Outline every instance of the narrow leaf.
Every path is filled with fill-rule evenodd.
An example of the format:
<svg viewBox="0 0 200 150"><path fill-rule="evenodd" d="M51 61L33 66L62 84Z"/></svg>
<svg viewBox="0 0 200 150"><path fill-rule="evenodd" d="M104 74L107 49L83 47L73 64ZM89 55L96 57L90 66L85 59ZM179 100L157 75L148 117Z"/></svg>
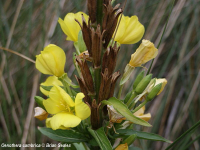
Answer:
<svg viewBox="0 0 200 150"><path fill-rule="evenodd" d="M88 130L95 139L96 141L99 145L102 150L112 150L112 146L111 146L110 142L105 134L104 129L102 126L101 128L100 128L97 130L96 131L91 129L92 128L88 128Z"/></svg>
<svg viewBox="0 0 200 150"><path fill-rule="evenodd" d="M113 97L108 100L106 100L102 101L103 104L108 105L112 105L115 109L118 112L128 120L134 123L135 124L137 124L150 127L152 126L147 122L133 115L131 111L129 110L125 104L116 98L114 97Z"/></svg>
<svg viewBox="0 0 200 150"><path fill-rule="evenodd" d="M88 141L88 139L82 134L76 131L69 129L71 130L63 130L57 129L59 130L53 130L49 128L39 127L38 128L38 129L41 133L45 135L51 139L62 142L76 143L81 142Z"/></svg>
<svg viewBox="0 0 200 150"><path fill-rule="evenodd" d="M119 129L121 130L117 130L117 133L128 135L132 135L134 134L136 135L138 139L143 139L157 141L164 141L162 142L172 143L172 142L166 139L159 135L151 133L138 131L135 131L131 129Z"/></svg>

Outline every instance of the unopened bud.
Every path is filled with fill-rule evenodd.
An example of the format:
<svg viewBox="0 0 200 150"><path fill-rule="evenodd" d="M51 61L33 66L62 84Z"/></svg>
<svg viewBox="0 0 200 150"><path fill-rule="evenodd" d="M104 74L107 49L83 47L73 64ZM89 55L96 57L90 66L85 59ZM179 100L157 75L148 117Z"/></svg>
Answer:
<svg viewBox="0 0 200 150"><path fill-rule="evenodd" d="M120 85L122 85L128 81L130 77L130 76L134 69L134 67L133 67L128 64L127 64L125 68L124 73L120 81Z"/></svg>
<svg viewBox="0 0 200 150"><path fill-rule="evenodd" d="M142 79L135 89L135 91L137 94L141 94L145 89L151 80L152 76L152 74L150 74L148 75Z"/></svg>
<svg viewBox="0 0 200 150"><path fill-rule="evenodd" d="M156 85L147 96L147 101L150 101L158 94L162 87L162 83L161 83L157 85Z"/></svg>
<svg viewBox="0 0 200 150"><path fill-rule="evenodd" d="M134 134L129 136L122 142L123 144L127 143L128 145L128 146L132 144L135 140L137 136L137 135Z"/></svg>
<svg viewBox="0 0 200 150"><path fill-rule="evenodd" d="M135 89L140 82L144 77L144 71L143 71L139 73L136 78L133 85L133 91Z"/></svg>

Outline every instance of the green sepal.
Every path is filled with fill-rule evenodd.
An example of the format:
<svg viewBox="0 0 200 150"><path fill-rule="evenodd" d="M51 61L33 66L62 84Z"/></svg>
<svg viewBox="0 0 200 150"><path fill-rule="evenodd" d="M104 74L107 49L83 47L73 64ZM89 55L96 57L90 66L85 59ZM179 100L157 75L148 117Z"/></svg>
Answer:
<svg viewBox="0 0 200 150"><path fill-rule="evenodd" d="M48 86L40 85L44 90L49 91L50 91L53 86Z"/></svg>
<svg viewBox="0 0 200 150"><path fill-rule="evenodd" d="M39 96L36 96L34 97L35 101L39 106L40 107L44 109L46 112L45 106L44 108L43 101L44 99L43 98Z"/></svg>
<svg viewBox="0 0 200 150"><path fill-rule="evenodd" d="M135 89L140 82L144 77L145 72L143 71L139 73L136 78L133 84L133 90L135 90Z"/></svg>
<svg viewBox="0 0 200 150"><path fill-rule="evenodd" d="M145 89L150 82L152 77L152 74L150 74L148 75L142 79L135 89L135 91L137 94L141 94Z"/></svg>
<svg viewBox="0 0 200 150"><path fill-rule="evenodd" d="M157 85L156 85L147 96L146 100L149 101L151 101L159 92L162 87L162 83L161 83Z"/></svg>
<svg viewBox="0 0 200 150"><path fill-rule="evenodd" d="M124 140L123 140L122 144L123 144L127 143L129 147L129 145L130 145L136 140L137 136L138 135L134 134L129 136Z"/></svg>
<svg viewBox="0 0 200 150"><path fill-rule="evenodd" d="M132 91L131 91L127 93L124 100L124 103L127 103L130 98L132 94Z"/></svg>
<svg viewBox="0 0 200 150"><path fill-rule="evenodd" d="M73 83L69 77L68 77L67 73L64 73L60 78L59 76L59 80L62 82L64 82L63 86L64 85L67 84L73 88L79 88L79 86Z"/></svg>

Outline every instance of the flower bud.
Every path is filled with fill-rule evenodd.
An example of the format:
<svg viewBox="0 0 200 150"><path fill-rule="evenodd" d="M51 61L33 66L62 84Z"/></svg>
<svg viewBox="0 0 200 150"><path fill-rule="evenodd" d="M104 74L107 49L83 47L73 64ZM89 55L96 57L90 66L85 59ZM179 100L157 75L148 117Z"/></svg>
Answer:
<svg viewBox="0 0 200 150"><path fill-rule="evenodd" d="M137 94L141 94L145 89L151 80L152 76L152 74L150 74L148 75L142 79L135 89L135 91Z"/></svg>
<svg viewBox="0 0 200 150"><path fill-rule="evenodd" d="M48 113L43 109L39 107L36 107L35 109L35 113L34 117L40 120L41 121L46 119L48 115Z"/></svg>
<svg viewBox="0 0 200 150"><path fill-rule="evenodd" d="M160 90L157 95L158 95L162 92L164 88L167 83L167 80L164 78L157 79L155 77L154 80L153 78L149 84L146 89L148 94L149 93L150 93L153 88L160 83L162 83L162 86Z"/></svg>
<svg viewBox="0 0 200 150"><path fill-rule="evenodd" d="M137 137L138 136L134 134L129 136L122 142L123 144L127 143L128 145L128 146L132 144L135 140Z"/></svg>
<svg viewBox="0 0 200 150"><path fill-rule="evenodd" d="M122 85L126 82L127 82L130 76L134 69L134 67L133 67L128 64L127 64L125 68L124 73L120 81L120 85Z"/></svg>
<svg viewBox="0 0 200 150"><path fill-rule="evenodd" d="M140 82L144 77L144 71L143 71L139 73L136 78L133 85L133 91L135 89Z"/></svg>
<svg viewBox="0 0 200 150"><path fill-rule="evenodd" d="M41 54L37 55L36 58L36 67L41 73L45 74L54 75L58 77L62 76L64 73L64 68L66 60L65 52L59 47L55 45L51 44L47 46L46 46L42 52L41 50Z"/></svg>
<svg viewBox="0 0 200 150"><path fill-rule="evenodd" d="M139 47L136 51L136 52L131 55L131 59L129 63L129 65L133 66L134 67L139 67L143 64L156 57L158 53L158 49L154 47L154 44L147 40L142 40L142 42Z"/></svg>
<svg viewBox="0 0 200 150"><path fill-rule="evenodd" d="M149 101L151 100L158 94L162 87L162 83L161 83L157 85L156 85L147 96L146 100Z"/></svg>

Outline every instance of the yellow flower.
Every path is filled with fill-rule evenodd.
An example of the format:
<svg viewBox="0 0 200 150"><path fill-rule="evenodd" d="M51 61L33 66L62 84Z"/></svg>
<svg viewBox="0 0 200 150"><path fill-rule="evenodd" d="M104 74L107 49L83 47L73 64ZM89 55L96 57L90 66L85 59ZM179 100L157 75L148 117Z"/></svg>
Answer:
<svg viewBox="0 0 200 150"><path fill-rule="evenodd" d="M139 109L139 110L134 113L135 116L142 119L142 120L149 121L150 117L151 119L151 114L150 113L146 114L144 114L145 108L145 106L143 106L143 107Z"/></svg>
<svg viewBox="0 0 200 150"><path fill-rule="evenodd" d="M39 85L48 86L53 86L54 85L63 86L62 82L58 80L59 79L55 76L50 76L46 79L47 80ZM40 86L40 90L44 95L48 96L49 95L49 91L48 91L44 89Z"/></svg>
<svg viewBox="0 0 200 150"><path fill-rule="evenodd" d="M56 85L54 86L53 86L49 93L49 98L48 99L43 101L43 104L48 113L49 113L53 115L52 117L47 119L46 122L46 126L53 129L53 130L60 129L68 129L72 127L75 127L80 124L81 120L83 120L89 117L91 113L89 106L83 102L82 101L83 97L84 99L84 95L83 93L79 93L76 95L75 102L72 99L62 88Z"/></svg>
<svg viewBox="0 0 200 150"><path fill-rule="evenodd" d="M133 67L139 67L143 64L156 57L158 53L158 49L154 47L154 44L147 40L142 40L142 42L139 47L136 51L136 52L131 55L131 61L130 59L129 65Z"/></svg>
<svg viewBox="0 0 200 150"><path fill-rule="evenodd" d="M79 25L75 20L76 18L82 25L82 13L87 23L88 21L89 16L82 12L79 12L75 14L73 13L68 13L65 17L63 21L60 17L58 21L63 31L67 36L67 39L65 40L68 40L76 42L78 39L78 34L81 29Z"/></svg>
<svg viewBox="0 0 200 150"><path fill-rule="evenodd" d="M136 16L129 17L127 16L122 15L121 21L118 29L114 40L121 44L132 44L136 43L141 40L142 36L143 38L144 32L145 30L143 25L138 21L138 17Z"/></svg>
<svg viewBox="0 0 200 150"><path fill-rule="evenodd" d="M114 150L128 150L128 146L126 142L125 144L121 144Z"/></svg>
<svg viewBox="0 0 200 150"><path fill-rule="evenodd" d="M41 54L37 55L36 58L36 67L41 73L45 74L54 75L58 77L62 76L64 73L64 68L66 60L65 52L59 47L55 45L51 44L47 46L46 46L42 52L41 50Z"/></svg>

